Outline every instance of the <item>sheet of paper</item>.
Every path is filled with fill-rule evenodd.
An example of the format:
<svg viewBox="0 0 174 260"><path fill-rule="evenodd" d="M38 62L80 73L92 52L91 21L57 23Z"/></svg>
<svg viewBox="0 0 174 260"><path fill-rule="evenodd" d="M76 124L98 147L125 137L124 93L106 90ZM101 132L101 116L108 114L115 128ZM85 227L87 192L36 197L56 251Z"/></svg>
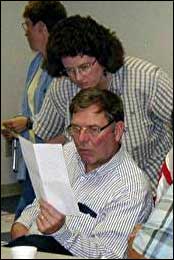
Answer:
<svg viewBox="0 0 174 260"><path fill-rule="evenodd" d="M35 192L38 199L42 198L47 201L59 211L66 215L77 214L79 213L79 209L76 201L70 184L67 170L64 158L63 152L62 145L54 144L34 144L27 140L21 137L19 137L20 142L23 155L25 161L27 166L33 187Z"/></svg>

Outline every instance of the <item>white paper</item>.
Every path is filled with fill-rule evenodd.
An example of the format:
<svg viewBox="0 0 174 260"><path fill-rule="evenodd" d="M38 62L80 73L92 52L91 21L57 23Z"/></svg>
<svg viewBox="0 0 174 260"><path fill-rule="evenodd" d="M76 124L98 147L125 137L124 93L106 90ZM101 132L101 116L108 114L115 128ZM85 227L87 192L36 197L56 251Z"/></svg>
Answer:
<svg viewBox="0 0 174 260"><path fill-rule="evenodd" d="M36 196L38 199L42 198L48 202L60 212L66 215L79 214L79 209L76 201L70 184L67 170L64 158L63 152L62 145L58 144L34 144L22 137L19 137L20 142L23 156L27 167Z"/></svg>

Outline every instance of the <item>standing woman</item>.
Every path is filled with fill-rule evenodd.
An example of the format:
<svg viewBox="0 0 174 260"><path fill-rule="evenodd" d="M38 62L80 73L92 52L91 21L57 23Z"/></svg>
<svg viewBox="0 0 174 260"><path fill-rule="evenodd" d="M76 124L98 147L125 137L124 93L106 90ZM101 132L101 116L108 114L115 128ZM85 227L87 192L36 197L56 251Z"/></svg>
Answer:
<svg viewBox="0 0 174 260"><path fill-rule="evenodd" d="M22 104L22 109L20 115L16 116L13 118L3 121L2 124L6 127L19 133L26 138L35 143L43 141L34 135L32 128L32 124L34 116L39 112L44 99L46 93L52 82L52 77L48 75L47 71L42 69L42 64L46 54L46 47L49 35L52 30L54 25L59 21L63 19L67 16L65 7L58 1L29 1L24 10L23 15L24 21L22 24L24 31L30 47L32 51L36 52L36 55L32 61L30 65L28 70ZM21 151L18 142L18 149L17 153L18 157L18 161L17 178L22 185L22 193L15 214L15 219L19 217L22 211L26 206L32 202L35 196L34 192L29 176L25 163L22 157ZM3 132L4 138L11 139L12 137L8 130L4 130Z"/></svg>

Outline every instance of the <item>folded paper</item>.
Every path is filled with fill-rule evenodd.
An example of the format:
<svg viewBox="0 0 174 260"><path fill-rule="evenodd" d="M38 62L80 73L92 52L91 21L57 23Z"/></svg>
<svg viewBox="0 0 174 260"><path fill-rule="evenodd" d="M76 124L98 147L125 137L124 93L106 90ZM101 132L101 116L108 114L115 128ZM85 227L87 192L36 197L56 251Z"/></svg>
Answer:
<svg viewBox="0 0 174 260"><path fill-rule="evenodd" d="M75 199L69 179L63 152L62 145L58 144L48 144L44 143L34 144L22 137L18 137L20 142L23 155L30 177L36 196L39 200L41 198L45 200L58 210L60 212L66 215L78 214L79 210L77 203Z"/></svg>

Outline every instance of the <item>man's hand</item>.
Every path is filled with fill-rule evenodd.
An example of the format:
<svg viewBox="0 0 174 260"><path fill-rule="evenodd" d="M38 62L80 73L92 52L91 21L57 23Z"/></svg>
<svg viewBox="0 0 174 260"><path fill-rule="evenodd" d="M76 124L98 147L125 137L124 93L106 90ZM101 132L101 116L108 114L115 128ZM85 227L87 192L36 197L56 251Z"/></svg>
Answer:
<svg viewBox="0 0 174 260"><path fill-rule="evenodd" d="M19 133L26 129L27 125L28 118L24 116L19 116L11 119L5 120L2 122L2 125L6 127L8 129L16 132Z"/></svg>
<svg viewBox="0 0 174 260"><path fill-rule="evenodd" d="M16 239L17 238L27 234L29 230L28 229L27 227L26 227L22 224L18 222L17 222L13 224L11 230L11 236L12 240Z"/></svg>
<svg viewBox="0 0 174 260"><path fill-rule="evenodd" d="M62 227L65 222L65 215L59 212L53 207L48 203L46 201L40 200L40 213L37 218L37 220L36 220L39 231L44 234L51 234L57 231Z"/></svg>

